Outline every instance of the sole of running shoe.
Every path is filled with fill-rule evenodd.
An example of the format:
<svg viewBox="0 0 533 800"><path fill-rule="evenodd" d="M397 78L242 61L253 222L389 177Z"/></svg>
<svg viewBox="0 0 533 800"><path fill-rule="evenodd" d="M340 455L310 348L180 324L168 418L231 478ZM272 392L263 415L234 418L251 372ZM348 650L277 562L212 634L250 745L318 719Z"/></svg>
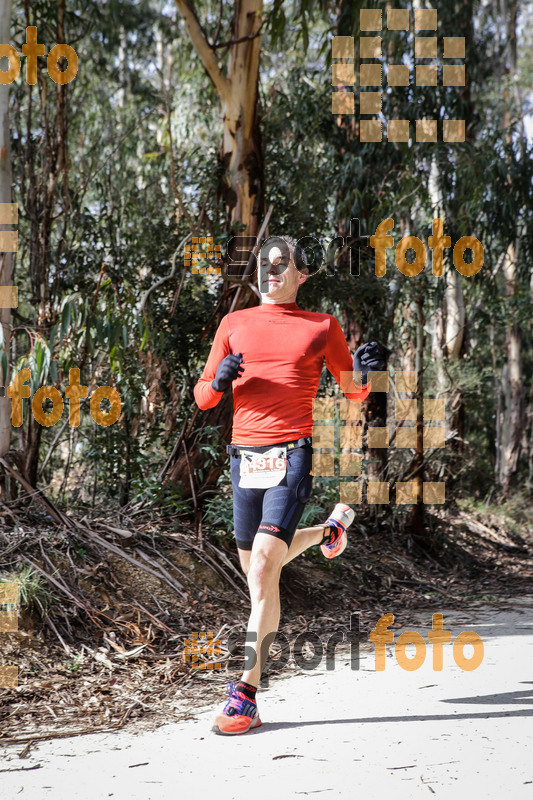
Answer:
<svg viewBox="0 0 533 800"><path fill-rule="evenodd" d="M321 548L322 553L325 558L330 559L337 557L342 554L345 549L347 545L347 535L344 531L337 542L341 542L340 546L334 551L327 549L325 545L322 545Z"/></svg>
<svg viewBox="0 0 533 800"><path fill-rule="evenodd" d="M254 728L259 727L262 723L258 714L256 717L250 720L250 724L246 727L239 730L232 731L228 730L222 730L217 724L217 720L211 729L215 734L222 735L240 735L245 733ZM232 719L226 717L224 719Z"/></svg>
<svg viewBox="0 0 533 800"><path fill-rule="evenodd" d="M335 507L332 514L328 519L336 519L347 528L351 525L355 517L355 513L352 508L344 504L339 503ZM337 557L344 551L347 545L347 533L345 529L337 541L334 552L325 545L321 545L321 551L324 557L330 559ZM338 514L335 516L336 509L338 509Z"/></svg>

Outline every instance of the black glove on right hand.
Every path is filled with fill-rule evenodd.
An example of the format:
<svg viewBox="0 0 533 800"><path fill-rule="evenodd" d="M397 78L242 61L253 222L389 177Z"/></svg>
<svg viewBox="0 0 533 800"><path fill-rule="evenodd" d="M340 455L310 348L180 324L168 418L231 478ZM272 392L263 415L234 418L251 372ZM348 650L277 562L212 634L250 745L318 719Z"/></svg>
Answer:
<svg viewBox="0 0 533 800"><path fill-rule="evenodd" d="M241 363L242 359L242 354L231 354L225 357L218 365L215 377L211 384L215 391L222 392L226 390L236 378L240 377L244 369Z"/></svg>

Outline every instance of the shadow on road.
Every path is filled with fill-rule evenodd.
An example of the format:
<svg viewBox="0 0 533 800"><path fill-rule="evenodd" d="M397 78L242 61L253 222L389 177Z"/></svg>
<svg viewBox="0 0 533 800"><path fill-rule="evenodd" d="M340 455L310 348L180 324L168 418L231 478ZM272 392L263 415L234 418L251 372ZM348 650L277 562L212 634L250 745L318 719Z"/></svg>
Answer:
<svg viewBox="0 0 533 800"><path fill-rule="evenodd" d="M441 700L441 702L449 703L494 704L502 703L502 704L525 703L533 704L533 688L527 690L501 693L499 694L470 697L457 698ZM521 684L529 684L533 687L533 681L525 681Z"/></svg>
<svg viewBox="0 0 533 800"><path fill-rule="evenodd" d="M422 714L391 716L361 717L360 718L311 720L296 722L262 723L262 726L249 732L254 735L287 729L309 727L324 725L341 725L379 723L414 722L426 722L477 719L495 719L507 717L533 717L533 708L523 708L509 711L497 711L473 713L441 714ZM472 697L446 699L439 701L446 703L464 703L493 705L498 704L521 703L533 703L533 688L527 690ZM533 684L533 682L522 682L524 683Z"/></svg>

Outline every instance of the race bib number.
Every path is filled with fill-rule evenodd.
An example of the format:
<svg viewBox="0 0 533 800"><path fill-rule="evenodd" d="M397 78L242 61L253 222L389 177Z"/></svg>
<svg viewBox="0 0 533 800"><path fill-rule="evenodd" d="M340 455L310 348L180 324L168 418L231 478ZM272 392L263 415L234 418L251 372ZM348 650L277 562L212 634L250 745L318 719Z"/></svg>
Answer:
<svg viewBox="0 0 533 800"><path fill-rule="evenodd" d="M284 477L286 473L286 447L275 447L263 453L241 450L240 475L239 486L245 488L267 488L278 485Z"/></svg>

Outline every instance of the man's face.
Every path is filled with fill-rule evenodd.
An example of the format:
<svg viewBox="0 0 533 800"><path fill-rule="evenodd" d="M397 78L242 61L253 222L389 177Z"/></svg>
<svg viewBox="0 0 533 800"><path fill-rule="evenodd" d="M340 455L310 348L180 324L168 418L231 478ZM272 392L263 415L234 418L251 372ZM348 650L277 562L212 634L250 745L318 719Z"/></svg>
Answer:
<svg viewBox="0 0 533 800"><path fill-rule="evenodd" d="M263 301L280 303L294 301L299 287L307 278L307 274L298 270L295 264L292 245L286 245L282 247L271 247L269 251L261 255L260 270L260 284L259 288L263 296Z"/></svg>

